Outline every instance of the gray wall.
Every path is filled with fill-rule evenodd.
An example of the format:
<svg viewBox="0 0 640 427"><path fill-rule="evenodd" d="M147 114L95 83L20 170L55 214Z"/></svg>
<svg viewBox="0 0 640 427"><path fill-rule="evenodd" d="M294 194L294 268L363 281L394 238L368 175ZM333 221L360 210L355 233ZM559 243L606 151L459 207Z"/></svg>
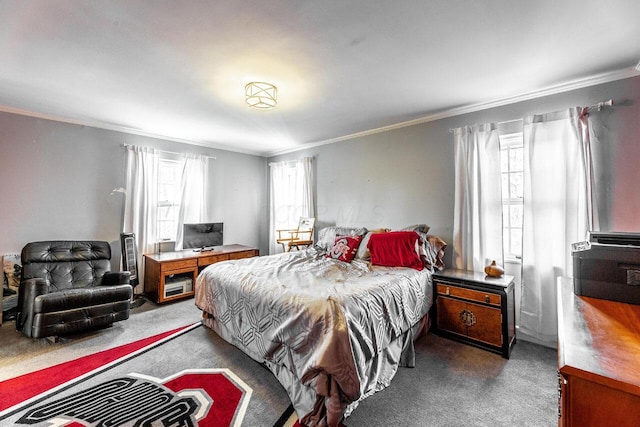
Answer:
<svg viewBox="0 0 640 427"><path fill-rule="evenodd" d="M601 229L611 231L640 231L640 200L638 188L640 181L640 76L563 93L398 129L341 142L316 147L270 158L270 162L313 156L316 181L317 221L318 229L327 225L360 225L372 228L381 227L399 228L416 223L425 223L431 226L431 233L438 235L450 244L446 252L445 263L451 267L454 211L454 173L453 136L448 130L466 125L516 120L531 115L556 111L575 106L587 106L613 98L615 107L592 112L593 150L596 161L596 181ZM515 276L516 324L519 324L519 305L521 296L520 263L505 264L506 273ZM521 336L525 340L536 341L531 337Z"/></svg>
<svg viewBox="0 0 640 427"><path fill-rule="evenodd" d="M266 159L262 157L212 149L123 133L5 113L0 113L0 201L0 254L18 253L27 242L39 240L66 239L106 240L111 243L114 254L111 262L118 265L120 250L119 235L122 226L124 203L124 195L120 193L111 194L113 189L124 186L125 151L123 143L154 147L164 151L198 153L217 157L210 161L210 220L224 222L225 243L237 243L258 247L263 254L268 251L266 230L268 217L266 185L267 173Z"/></svg>
<svg viewBox="0 0 640 427"><path fill-rule="evenodd" d="M318 227L330 224L400 227L415 223L428 223L433 232L451 243L453 230L453 143L449 129L469 124L506 121L580 105L589 105L613 97L616 106L592 114L595 135L594 149L598 156L598 185L602 223L605 230L640 231L640 199L637 188L640 175L640 76L582 89L394 130L265 159L260 157L176 143L168 141L0 112L0 200L0 253L16 253L29 241L55 239L100 239L110 241L115 250L118 246L124 199L121 193L111 194L112 189L124 186L124 143L157 147L162 150L204 153L218 158L211 162L211 219L225 222L225 242L257 246L263 254L268 252L267 162L311 156L315 157L314 168L317 190Z"/></svg>
<svg viewBox="0 0 640 427"><path fill-rule="evenodd" d="M432 231L451 243L453 233L454 181L453 137L448 129L480 123L509 121L531 115L561 110L574 106L587 106L613 97L615 106L591 113L594 134L594 152L597 157L597 182L602 230L640 231L640 201L637 185L640 178L640 76L599 85L394 130L272 157L269 162L313 156L315 164L318 227L333 224L396 228L416 223L428 223ZM447 260L450 264L450 247Z"/></svg>

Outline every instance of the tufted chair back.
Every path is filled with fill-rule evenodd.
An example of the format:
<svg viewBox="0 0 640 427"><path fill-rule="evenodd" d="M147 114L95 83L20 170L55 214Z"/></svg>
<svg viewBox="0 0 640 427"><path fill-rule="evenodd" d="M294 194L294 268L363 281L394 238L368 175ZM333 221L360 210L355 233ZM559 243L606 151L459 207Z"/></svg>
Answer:
<svg viewBox="0 0 640 427"><path fill-rule="evenodd" d="M98 285L106 271L111 271L111 249L108 242L96 241L44 241L28 243L23 249L21 254L22 268L22 280L33 278L41 278L46 280L53 290L57 290L92 287Z"/></svg>

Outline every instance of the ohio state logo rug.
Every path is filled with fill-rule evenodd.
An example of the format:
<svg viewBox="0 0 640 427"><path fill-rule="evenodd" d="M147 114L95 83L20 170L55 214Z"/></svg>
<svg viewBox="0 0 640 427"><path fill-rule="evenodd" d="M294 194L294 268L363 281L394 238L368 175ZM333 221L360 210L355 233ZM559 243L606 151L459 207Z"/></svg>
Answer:
<svg viewBox="0 0 640 427"><path fill-rule="evenodd" d="M140 426L241 426L253 390L229 369L199 369L197 370L185 370L167 378L161 379L135 373L99 384L65 397L28 410L16 421L16 425L63 426L77 427Z"/></svg>

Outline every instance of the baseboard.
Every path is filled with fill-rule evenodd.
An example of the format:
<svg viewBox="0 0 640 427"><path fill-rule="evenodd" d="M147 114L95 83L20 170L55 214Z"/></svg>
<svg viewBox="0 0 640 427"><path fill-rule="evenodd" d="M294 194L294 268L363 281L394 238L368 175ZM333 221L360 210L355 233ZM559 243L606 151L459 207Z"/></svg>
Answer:
<svg viewBox="0 0 640 427"><path fill-rule="evenodd" d="M541 341L523 332L519 329L519 326L516 326L516 338L519 342L520 340L524 341L531 342L531 343L546 347L548 348L557 349L557 342L552 344L550 343Z"/></svg>

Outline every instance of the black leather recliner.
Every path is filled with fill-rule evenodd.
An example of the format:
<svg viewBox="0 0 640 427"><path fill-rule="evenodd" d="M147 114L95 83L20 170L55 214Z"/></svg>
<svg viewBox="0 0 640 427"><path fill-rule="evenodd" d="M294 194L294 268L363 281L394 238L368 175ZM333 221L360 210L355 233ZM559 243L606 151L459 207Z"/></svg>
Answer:
<svg viewBox="0 0 640 427"><path fill-rule="evenodd" d="M130 305L133 289L129 282L130 272L111 273L111 248L108 242L98 241L45 241L28 243L21 252L22 270L22 278L19 290L16 323L16 328L28 337L37 338L66 335L75 332L108 326L117 321L129 318Z"/></svg>

